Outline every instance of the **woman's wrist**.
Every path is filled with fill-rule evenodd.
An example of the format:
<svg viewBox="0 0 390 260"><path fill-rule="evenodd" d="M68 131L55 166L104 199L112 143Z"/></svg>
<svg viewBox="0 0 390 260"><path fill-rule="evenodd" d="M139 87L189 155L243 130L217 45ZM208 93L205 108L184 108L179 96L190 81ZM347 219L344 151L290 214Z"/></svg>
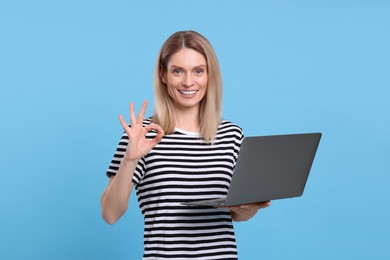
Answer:
<svg viewBox="0 0 390 260"><path fill-rule="evenodd" d="M122 159L122 162L128 163L132 164L131 163L137 164L140 158L133 158L129 157L126 153Z"/></svg>

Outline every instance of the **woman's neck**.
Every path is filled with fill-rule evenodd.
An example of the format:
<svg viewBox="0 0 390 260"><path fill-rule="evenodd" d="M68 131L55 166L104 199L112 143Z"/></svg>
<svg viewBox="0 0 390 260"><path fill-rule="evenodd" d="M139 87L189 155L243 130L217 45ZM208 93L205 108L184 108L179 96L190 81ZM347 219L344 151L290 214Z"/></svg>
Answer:
<svg viewBox="0 0 390 260"><path fill-rule="evenodd" d="M200 108L192 109L177 109L175 110L176 122L176 127L177 127L184 130L195 132L200 132L199 110L199 109Z"/></svg>

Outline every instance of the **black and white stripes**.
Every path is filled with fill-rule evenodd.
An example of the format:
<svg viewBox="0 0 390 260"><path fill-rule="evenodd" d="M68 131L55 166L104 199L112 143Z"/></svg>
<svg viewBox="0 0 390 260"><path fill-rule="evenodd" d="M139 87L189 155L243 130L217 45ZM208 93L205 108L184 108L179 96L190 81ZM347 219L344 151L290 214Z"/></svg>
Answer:
<svg viewBox="0 0 390 260"><path fill-rule="evenodd" d="M145 220L144 235L144 259L237 259L236 242L230 213L226 210L209 207L185 206L180 203L194 200L223 197L226 195L243 136L242 131L239 127L227 121L222 121L217 133L215 144L209 144L201 140L199 134L178 129L172 134L164 136L161 142L146 156L140 160L133 177L140 207ZM122 137L107 173L108 176L115 175L128 144L128 138L125 133ZM146 137L154 139L155 133L151 132ZM150 120L145 120L144 125L149 124Z"/></svg>

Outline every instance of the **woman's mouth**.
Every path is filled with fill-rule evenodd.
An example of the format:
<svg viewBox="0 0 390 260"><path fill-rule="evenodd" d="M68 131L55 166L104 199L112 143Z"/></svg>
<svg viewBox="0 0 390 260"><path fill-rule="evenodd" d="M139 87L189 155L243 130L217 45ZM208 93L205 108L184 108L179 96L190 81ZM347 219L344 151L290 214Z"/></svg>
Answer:
<svg viewBox="0 0 390 260"><path fill-rule="evenodd" d="M179 90L179 92L183 95L187 97L191 97L195 95L198 91L199 90Z"/></svg>

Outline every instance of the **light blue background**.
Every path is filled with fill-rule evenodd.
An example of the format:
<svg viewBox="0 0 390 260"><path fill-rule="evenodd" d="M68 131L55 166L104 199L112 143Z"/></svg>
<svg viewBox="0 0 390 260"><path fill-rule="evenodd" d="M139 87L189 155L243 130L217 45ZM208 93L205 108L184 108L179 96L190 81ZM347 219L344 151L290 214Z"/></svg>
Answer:
<svg viewBox="0 0 390 260"><path fill-rule="evenodd" d="M133 100L139 108L145 98L150 100L148 114L152 113L153 95L153 70L158 50L167 37L177 30L192 29L204 34L213 44L220 61L224 82L224 117L240 125L247 135L259 135L321 131L323 136L303 198L277 201L250 221L235 224L241 259L389 259L390 210L389 167L390 143L390 1L381 0L351 1L289 1L275 0L205 1L30 1L6 0L0 2L0 116L1 120L0 137L0 259L140 259L142 254L143 222L134 195L127 214L114 226L106 225L100 217L99 198L107 183L105 173L122 132L117 116L120 112L128 117L128 103Z"/></svg>

